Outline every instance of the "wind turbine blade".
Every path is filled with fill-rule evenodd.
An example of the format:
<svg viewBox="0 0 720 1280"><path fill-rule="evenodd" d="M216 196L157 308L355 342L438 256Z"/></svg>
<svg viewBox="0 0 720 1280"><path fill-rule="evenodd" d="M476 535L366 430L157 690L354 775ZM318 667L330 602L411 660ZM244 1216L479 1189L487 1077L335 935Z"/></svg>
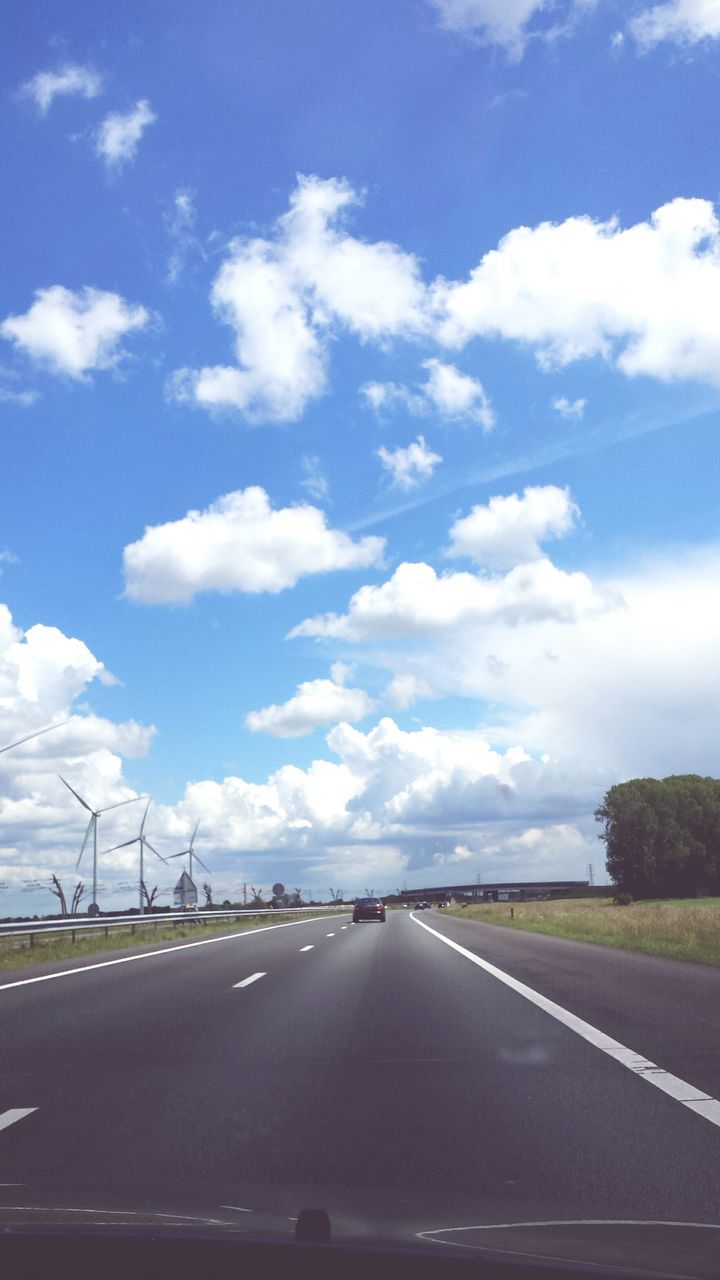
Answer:
<svg viewBox="0 0 720 1280"><path fill-rule="evenodd" d="M109 805L97 811L98 815L106 812L110 810L127 804L136 802L147 797L142 795L136 797Z"/></svg>
<svg viewBox="0 0 720 1280"><path fill-rule="evenodd" d="M136 837L131 840L129 840L111 848L104 850L102 850L99 856L102 856L109 853L132 845L138 841L139 837Z"/></svg>
<svg viewBox="0 0 720 1280"><path fill-rule="evenodd" d="M195 839L199 826L199 819L196 823L190 843L188 852L192 851Z"/></svg>
<svg viewBox="0 0 720 1280"><path fill-rule="evenodd" d="M79 868L87 843L91 830L96 819L94 814L92 814L88 824L76 864L76 870Z"/></svg>
<svg viewBox="0 0 720 1280"><path fill-rule="evenodd" d="M93 811L87 803L61 775L58 775L65 785L88 812L93 813Z"/></svg>
<svg viewBox="0 0 720 1280"><path fill-rule="evenodd" d="M165 863L167 863L167 859L157 851L153 845L145 838L143 836L143 842L159 859Z"/></svg>
<svg viewBox="0 0 720 1280"><path fill-rule="evenodd" d="M168 860L173 858L182 857L186 856L188 851L182 851L182 852L171 855L168 856Z"/></svg>
<svg viewBox="0 0 720 1280"><path fill-rule="evenodd" d="M151 798L148 798L148 800L142 821L140 831L140 837L142 838L144 831L145 823L151 802Z"/></svg>
<svg viewBox="0 0 720 1280"><path fill-rule="evenodd" d="M70 718L64 721L47 727L41 730L32 733L20 739L10 743L0 749L0 754L33 739L64 725L70 723Z"/></svg>
<svg viewBox="0 0 720 1280"><path fill-rule="evenodd" d="M195 852L194 857L195 861L199 863L202 868L205 869L208 874L212 874L210 869L199 857Z"/></svg>

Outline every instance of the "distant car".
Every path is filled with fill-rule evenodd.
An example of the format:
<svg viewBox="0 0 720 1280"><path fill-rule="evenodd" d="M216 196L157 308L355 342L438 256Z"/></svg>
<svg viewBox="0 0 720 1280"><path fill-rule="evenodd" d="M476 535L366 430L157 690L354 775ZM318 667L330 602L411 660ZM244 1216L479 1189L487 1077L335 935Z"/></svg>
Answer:
<svg viewBox="0 0 720 1280"><path fill-rule="evenodd" d="M415 904L415 910L423 910L430 909L431 905L428 901L422 901Z"/></svg>
<svg viewBox="0 0 720 1280"><path fill-rule="evenodd" d="M373 897L359 898L355 904L352 917L353 923L358 923L364 920L376 920L380 922L385 922L386 916L384 904L379 898Z"/></svg>

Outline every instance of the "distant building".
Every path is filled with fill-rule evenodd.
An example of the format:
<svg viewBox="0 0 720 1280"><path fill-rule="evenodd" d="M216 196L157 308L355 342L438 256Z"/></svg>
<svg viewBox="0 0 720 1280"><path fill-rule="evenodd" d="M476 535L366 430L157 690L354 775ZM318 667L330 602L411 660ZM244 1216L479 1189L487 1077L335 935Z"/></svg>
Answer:
<svg viewBox="0 0 720 1280"><path fill-rule="evenodd" d="M563 880L561 881L545 881L478 883L444 886L438 886L403 890L399 898L403 902L412 903L425 900L432 902L470 901L474 902L525 901L572 896L579 891L589 887L589 880L577 881Z"/></svg>

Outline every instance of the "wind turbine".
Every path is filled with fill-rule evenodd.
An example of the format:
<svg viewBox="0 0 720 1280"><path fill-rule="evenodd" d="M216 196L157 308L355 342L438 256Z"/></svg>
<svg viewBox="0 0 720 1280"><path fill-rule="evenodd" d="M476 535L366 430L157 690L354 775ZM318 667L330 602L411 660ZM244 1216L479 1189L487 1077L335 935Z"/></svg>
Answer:
<svg viewBox="0 0 720 1280"><path fill-rule="evenodd" d="M161 861L166 864L167 860L154 848L144 835L144 828L151 801L149 797L141 824L139 835L110 849L103 851L103 853L109 853L139 843L140 849L140 870L139 893L139 904L140 914L144 914L144 899L143 895L144 877L144 848L146 847Z"/></svg>
<svg viewBox="0 0 720 1280"><path fill-rule="evenodd" d="M140 796L106 806L102 809L94 810L60 774L60 779L86 810L91 814L76 865L78 871L84 853L91 830L93 834L93 900L88 909L88 914L94 916L100 913L97 901L97 822L100 815L112 809L134 802L146 797Z"/></svg>
<svg viewBox="0 0 720 1280"><path fill-rule="evenodd" d="M179 853L170 856L170 859L178 857L189 856L189 876L191 881L193 878L193 859L195 859L208 874L212 874L210 870L207 866L194 851L194 843L199 826L199 819L195 826L188 849Z"/></svg>

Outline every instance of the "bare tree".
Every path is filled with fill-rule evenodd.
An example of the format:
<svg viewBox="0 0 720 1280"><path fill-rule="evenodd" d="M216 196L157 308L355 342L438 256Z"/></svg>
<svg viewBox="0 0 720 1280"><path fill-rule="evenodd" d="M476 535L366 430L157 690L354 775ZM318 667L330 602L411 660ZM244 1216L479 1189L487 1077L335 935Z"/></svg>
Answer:
<svg viewBox="0 0 720 1280"><path fill-rule="evenodd" d="M330 887L331 902L336 903L341 903L343 899L343 893L342 889L334 889Z"/></svg>
<svg viewBox="0 0 720 1280"><path fill-rule="evenodd" d="M60 901L61 914L63 917L67 916L67 905L65 893L61 883L57 876L53 872L52 877L52 882L50 890Z"/></svg>
<svg viewBox="0 0 720 1280"><path fill-rule="evenodd" d="M159 891L158 885L154 886L152 890L149 891L144 881L141 881L141 890L144 898L146 909L151 912L155 900Z"/></svg>
<svg viewBox="0 0 720 1280"><path fill-rule="evenodd" d="M212 896L212 887L209 882L204 882L202 885L202 889L205 896L205 907L213 907Z"/></svg>
<svg viewBox="0 0 720 1280"><path fill-rule="evenodd" d="M256 887L251 885L250 888L251 897L250 906L258 908L265 906L262 896L262 889L256 889Z"/></svg>
<svg viewBox="0 0 720 1280"><path fill-rule="evenodd" d="M75 916L78 912L78 907L85 893L85 887L84 882L78 881L74 889L71 904L70 915Z"/></svg>

